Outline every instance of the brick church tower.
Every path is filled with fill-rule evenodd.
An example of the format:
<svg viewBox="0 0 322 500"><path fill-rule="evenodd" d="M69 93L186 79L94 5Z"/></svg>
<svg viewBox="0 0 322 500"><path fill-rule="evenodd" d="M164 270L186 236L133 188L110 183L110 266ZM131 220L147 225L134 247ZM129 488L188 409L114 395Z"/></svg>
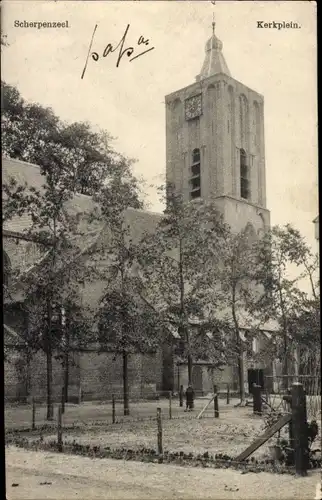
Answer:
<svg viewBox="0 0 322 500"><path fill-rule="evenodd" d="M185 200L200 198L215 202L235 233L249 225L253 233L260 235L270 224L270 216L266 206L265 154L264 139L264 97L233 78L230 73L222 52L223 45L215 33L215 23L213 23L212 35L206 44L204 62L195 82L166 96L166 146L167 182L175 185L176 192L181 192Z"/></svg>

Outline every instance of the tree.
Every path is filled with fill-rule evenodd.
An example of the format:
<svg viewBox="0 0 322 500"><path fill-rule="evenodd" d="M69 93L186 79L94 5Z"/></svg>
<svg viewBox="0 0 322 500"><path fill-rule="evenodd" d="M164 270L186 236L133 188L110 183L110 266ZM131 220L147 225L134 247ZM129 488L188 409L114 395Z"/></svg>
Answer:
<svg viewBox="0 0 322 500"><path fill-rule="evenodd" d="M155 311L142 297L142 282L135 268L142 250L139 244L135 246L130 236L130 228L124 221L124 209L126 205L126 198L119 199L117 203L110 204L109 198L101 196L101 212L110 231L108 240L101 247L96 249L96 260L105 260L105 264L101 270L101 278L106 282L106 286L96 318L98 323L99 341L102 348L109 346L113 351L122 355L123 363L123 387L124 415L129 415L129 395L128 362L131 353L138 352L144 353L154 351L160 343L162 331L158 317Z"/></svg>
<svg viewBox="0 0 322 500"><path fill-rule="evenodd" d="M154 234L146 237L140 260L144 283L145 297L155 306L164 324L175 328L180 334L182 346L182 357L187 360L189 383L192 383L192 373L193 359L207 359L219 364L221 360L222 345L219 340L221 323L216 314L216 307L220 300L220 291L215 271L220 263L222 241L227 230L221 216L211 203L196 202L186 203L176 194L172 186L168 184L166 188L167 196L167 207Z"/></svg>
<svg viewBox="0 0 322 500"><path fill-rule="evenodd" d="M290 375L291 367L290 362L294 356L294 347L299 340L304 318L309 318L317 326L319 322L319 310L316 306L318 301L318 282L316 276L318 268L318 258L313 254L298 230L288 224L282 227L274 226L258 244L256 268L257 268L257 282L262 285L264 292L254 305L253 312L263 319L273 319L278 322L280 334L276 339L280 350L279 355L283 363L282 373L285 377L284 382L286 387L288 381L286 375Z"/></svg>
<svg viewBox="0 0 322 500"><path fill-rule="evenodd" d="M250 316L248 314L254 300L258 300L258 296L260 296L260 290L255 285L254 262L254 236L247 227L237 234L227 233L224 250L222 253L222 261L223 263L220 276L222 291L225 297L224 301L226 313L230 321L230 329L231 334L230 345L230 353L233 359L237 357L238 375L241 405L245 403L244 356L246 350L245 339L243 333L246 329L252 332L253 326Z"/></svg>
<svg viewBox="0 0 322 500"><path fill-rule="evenodd" d="M24 214L30 216L30 226L27 233L36 241L41 241L45 244L46 252L40 261L31 271L17 277L18 286L24 286L26 295L24 307L28 312L30 320L28 339L34 350L42 349L46 353L47 376L47 418L52 420L53 414L52 389L52 364L53 350L58 349L62 340L60 327L57 330L57 318L65 301L75 303L79 280L85 280L89 273L89 269L84 267L78 258L81 251L80 243L82 239L82 232L77 216L69 211L67 207L73 193L67 184L61 181L59 169L52 169L46 176L46 183L40 192L31 186L19 186L14 179L10 179L4 186L5 199L3 210L4 216L7 220L11 217Z"/></svg>
<svg viewBox="0 0 322 500"><path fill-rule="evenodd" d="M60 181L68 185L72 191L90 195L98 193L103 185L110 186L111 194L117 180L117 187L128 188L135 185L135 179L132 173L133 160L128 159L114 151L111 145L112 137L105 131L94 132L88 123L64 123L55 114L52 109L43 107L39 104L26 102L15 87L2 82L2 151L4 155L37 164L41 167L44 173L59 170ZM133 203L140 205L137 183L132 193Z"/></svg>

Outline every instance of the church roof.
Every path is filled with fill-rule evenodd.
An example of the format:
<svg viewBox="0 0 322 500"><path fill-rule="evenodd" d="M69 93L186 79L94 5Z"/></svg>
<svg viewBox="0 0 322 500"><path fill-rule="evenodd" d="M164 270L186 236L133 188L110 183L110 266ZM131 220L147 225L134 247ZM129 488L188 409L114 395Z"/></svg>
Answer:
<svg viewBox="0 0 322 500"><path fill-rule="evenodd" d="M220 73L225 74L231 77L231 75L222 52L223 44L215 34L215 23L213 23L213 31L212 35L206 44L205 49L205 58L200 74L196 78L197 81L207 78Z"/></svg>
<svg viewBox="0 0 322 500"><path fill-rule="evenodd" d="M105 220L93 220L88 217L94 209L96 205L91 196L76 193L66 204L69 213L78 216L78 229L73 238L75 244L81 254L86 254L101 237L105 239L109 233ZM2 157L2 182L8 182L12 177L16 180L18 185L23 185L32 186L40 191L43 189L46 182L46 177L42 174L39 166L31 163L11 158ZM130 237L134 244L138 243L144 234L153 232L162 216L163 215L131 208L125 210L124 216L125 222L129 226ZM31 240L30 230L32 226L32 222L31 217L26 213L21 216L15 216L3 223L3 236L19 238L29 233ZM30 265L21 268L21 276L26 274L46 256L44 254L40 260L35 253L35 257Z"/></svg>
<svg viewBox="0 0 322 500"><path fill-rule="evenodd" d="M31 186L40 191L42 190L46 182L46 177L42 174L39 166L31 163L12 158L2 157L2 182L8 182L10 178L14 178L18 185L24 185ZM3 223L3 230L11 231L22 234L30 229L32 223L31 218L28 214L20 216L15 216ZM91 197L83 194L75 194L72 200L68 203L70 212L82 214L90 212L94 207L94 203Z"/></svg>

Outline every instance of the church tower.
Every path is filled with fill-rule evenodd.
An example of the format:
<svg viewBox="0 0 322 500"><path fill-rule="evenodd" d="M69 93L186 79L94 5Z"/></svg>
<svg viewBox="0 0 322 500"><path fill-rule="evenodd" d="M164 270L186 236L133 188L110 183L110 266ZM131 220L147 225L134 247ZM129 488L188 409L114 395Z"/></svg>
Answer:
<svg viewBox="0 0 322 500"><path fill-rule="evenodd" d="M174 185L176 191L182 193L184 200L202 199L215 202L234 232L238 232L248 225L259 236L270 224L269 212L266 208L265 156L264 139L264 100L263 96L234 79L231 75L222 52L223 44L217 37L215 31L215 23L213 23L212 35L206 44L204 62L195 82L188 86L166 96L166 146L167 182Z"/></svg>

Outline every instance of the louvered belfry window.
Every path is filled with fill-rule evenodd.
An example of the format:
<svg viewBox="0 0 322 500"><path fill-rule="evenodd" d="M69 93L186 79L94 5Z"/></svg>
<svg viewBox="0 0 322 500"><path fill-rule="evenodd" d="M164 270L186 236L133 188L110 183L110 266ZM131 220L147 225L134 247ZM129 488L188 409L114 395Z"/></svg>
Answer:
<svg viewBox="0 0 322 500"><path fill-rule="evenodd" d="M194 149L192 153L191 175L190 180L190 198L193 199L200 198L201 196L201 181L200 158L200 149Z"/></svg>

